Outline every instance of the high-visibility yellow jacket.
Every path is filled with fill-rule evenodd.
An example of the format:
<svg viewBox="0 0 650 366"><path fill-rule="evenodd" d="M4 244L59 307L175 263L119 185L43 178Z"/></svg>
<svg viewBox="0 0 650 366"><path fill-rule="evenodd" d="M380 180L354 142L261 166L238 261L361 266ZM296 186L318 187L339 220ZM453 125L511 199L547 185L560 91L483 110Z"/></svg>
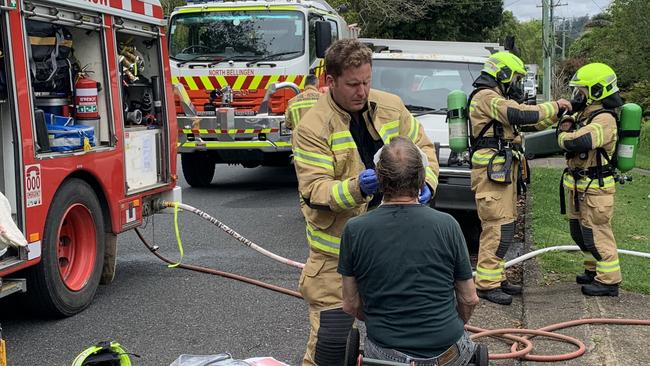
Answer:
<svg viewBox="0 0 650 366"><path fill-rule="evenodd" d="M316 251L335 256L339 254L340 237L345 224L350 218L365 212L372 196L364 196L359 187L358 176L365 168L350 131L351 116L334 102L330 93L326 93L305 115L293 135L294 163L297 174L299 193L305 203L302 207L307 226L307 238L311 248ZM433 144L425 134L419 122L412 116L398 96L380 91L370 89L367 111L363 113L363 119L372 137L377 140L382 139L385 145L392 138L399 135L408 137L425 152L429 160L429 165L426 169L426 182L435 192L438 182L439 167Z"/></svg>
<svg viewBox="0 0 650 366"><path fill-rule="evenodd" d="M588 169L597 165L598 148L603 148L610 159L615 152L617 140L617 126L615 117L609 113L601 113L597 115L587 124L591 116L604 108L600 103L589 106L583 111L575 115L578 126L577 130L573 132L561 132L558 136L558 143L561 148L571 153L567 161L568 169ZM597 193L600 189L612 194L615 190L615 184L614 177L610 175L603 178L604 186L600 187L597 179L592 181L592 178L585 176L576 180L571 174L565 174L563 180L565 187L583 192L587 189L591 193ZM604 166L608 162L601 157L601 162Z"/></svg>
<svg viewBox="0 0 650 366"><path fill-rule="evenodd" d="M292 130L297 126L304 115L316 102L322 94L312 85L309 85L305 87L304 91L289 100L287 108L285 112L285 123L286 127Z"/></svg>
<svg viewBox="0 0 650 366"><path fill-rule="evenodd" d="M557 121L559 107L556 102L547 102L536 105L521 104L513 100L506 99L498 88L479 90L472 99L469 105L472 137L478 138L482 129L493 120L497 121L503 129L503 140L518 144L522 143L521 135L515 135L515 127L530 126L537 130L545 129ZM472 157L472 165L480 168L486 166L497 150L490 148L483 148L475 151ZM482 137L494 137L494 132L490 127ZM496 157L493 164L504 164L505 157Z"/></svg>

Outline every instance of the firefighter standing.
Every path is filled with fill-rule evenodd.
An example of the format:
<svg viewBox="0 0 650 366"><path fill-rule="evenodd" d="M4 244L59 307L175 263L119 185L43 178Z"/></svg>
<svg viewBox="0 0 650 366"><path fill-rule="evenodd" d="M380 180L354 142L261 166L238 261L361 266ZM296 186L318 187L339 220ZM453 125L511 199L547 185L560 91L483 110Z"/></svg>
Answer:
<svg viewBox="0 0 650 366"><path fill-rule="evenodd" d="M573 89L572 102L576 115L563 120L559 127L558 144L566 151L567 167L563 175L562 183L569 193L569 218L570 234L585 256L584 262L585 272L576 277L576 282L583 285L581 290L585 295L596 296L618 296L618 285L622 280L616 244L611 225L614 206L615 181L614 177L615 168L610 160L616 149L617 137L617 116L615 109L623 104L616 82L617 78L614 71L607 65L600 63L593 63L581 67L576 73L569 84ZM564 190L561 190L561 208L564 214Z"/></svg>
<svg viewBox="0 0 650 366"><path fill-rule="evenodd" d="M518 188L523 189L529 174L521 149L522 139L518 131L523 128L545 129L554 123L560 110L571 110L571 105L567 100L561 99L556 102L548 102L537 105L523 104L523 91L521 85L526 72L522 61L516 56L508 52L499 52L490 56L485 63L480 76L474 82L475 91L469 96L471 159L472 166L471 177L472 187L482 228L475 280L479 297L498 304L509 305L512 301L512 295L521 294L521 287L509 283L506 279L504 268L504 257L514 238L515 222L517 216L516 201Z"/></svg>
<svg viewBox="0 0 650 366"><path fill-rule="evenodd" d="M302 211L306 221L306 234L310 249L310 255L300 277L299 288L309 306L310 334L302 365L338 366L343 364L347 337L355 318L342 311L342 288L341 275L337 273L340 238L344 226L349 219L366 211L368 207L380 201L378 182L374 167L373 157L382 146L396 136L406 136L424 151L430 161L426 170L426 183L421 190L419 201L423 204L430 199L437 186L438 164L433 145L426 136L421 125L408 111L398 96L370 89L371 75L372 51L357 40L347 39L338 41L331 45L325 56L326 78L329 90L305 115L293 134L294 162L297 174L299 193L304 203Z"/></svg>
<svg viewBox="0 0 650 366"><path fill-rule="evenodd" d="M304 91L289 100L285 115L285 123L286 127L292 130L297 127L301 119L306 113L316 102L322 94L318 91L319 85L319 81L317 76L310 74L305 77Z"/></svg>

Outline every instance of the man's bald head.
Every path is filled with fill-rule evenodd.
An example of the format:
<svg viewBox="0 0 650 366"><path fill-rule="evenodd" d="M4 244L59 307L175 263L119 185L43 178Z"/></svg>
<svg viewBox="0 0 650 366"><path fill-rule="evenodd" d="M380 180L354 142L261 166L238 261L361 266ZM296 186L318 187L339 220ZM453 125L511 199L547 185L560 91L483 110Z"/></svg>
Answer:
<svg viewBox="0 0 650 366"><path fill-rule="evenodd" d="M420 151L410 139L400 136L392 138L389 144L384 146L380 154L376 169L380 185L382 188L385 199L389 200L396 197L404 197L417 198L420 190L425 180L425 170L422 155Z"/></svg>

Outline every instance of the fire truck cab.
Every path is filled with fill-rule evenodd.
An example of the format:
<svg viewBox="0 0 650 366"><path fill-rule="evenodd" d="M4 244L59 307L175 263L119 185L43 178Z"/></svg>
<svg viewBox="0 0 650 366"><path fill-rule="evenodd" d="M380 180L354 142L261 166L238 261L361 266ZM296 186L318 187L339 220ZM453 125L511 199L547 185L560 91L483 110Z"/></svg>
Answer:
<svg viewBox="0 0 650 366"><path fill-rule="evenodd" d="M284 126L284 115L288 100L303 89L305 76L312 73L324 80L323 59L324 51L333 40L352 37L354 32L332 6L321 0L293 1L289 0L249 1L232 1L191 3L175 9L170 16L168 32L172 75L182 95L177 106L179 126L179 141L178 145L184 176L191 186L207 186L212 181L216 164L241 164L245 167L255 167L259 165L285 165L291 162L290 130Z"/></svg>
<svg viewBox="0 0 650 366"><path fill-rule="evenodd" d="M39 313L54 316L71 316L89 306L99 284L111 282L115 273L117 234L141 225L143 218L160 211L159 199L180 201L180 188L176 186L176 119L162 8L158 0L0 0L0 140L0 191L8 200L11 212L5 216L21 231L28 244L24 246L8 246L0 240L0 298L15 292L26 292L27 303Z"/></svg>

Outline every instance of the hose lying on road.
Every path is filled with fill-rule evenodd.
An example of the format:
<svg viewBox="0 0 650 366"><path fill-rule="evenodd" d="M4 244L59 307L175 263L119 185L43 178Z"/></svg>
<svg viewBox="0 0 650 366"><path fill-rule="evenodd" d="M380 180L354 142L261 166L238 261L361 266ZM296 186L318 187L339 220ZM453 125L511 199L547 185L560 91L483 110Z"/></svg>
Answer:
<svg viewBox="0 0 650 366"><path fill-rule="evenodd" d="M251 284L274 291L301 299L303 298L299 292L291 290L278 286L273 285L257 280L256 280L243 276L200 266L184 264L182 263L175 263L174 261L170 260L158 253L158 246L152 245L146 240L138 228L134 228L135 232L143 243L156 257L169 264L176 264L176 267L224 277Z"/></svg>
<svg viewBox="0 0 650 366"><path fill-rule="evenodd" d="M471 337L473 340L484 337L492 337L504 340L511 341L511 352L498 354L494 353L489 355L489 359L518 359L542 362L554 362L568 360L579 357L585 353L586 348L583 342L573 337L552 332L556 330L587 324L650 325L650 320L634 319L592 318L594 319L580 319L553 324L537 329L522 329L516 328L494 329L490 330L468 325L464 325L467 331L474 333ZM141 232L136 228L136 234L148 249L161 260L176 267L220 276L236 280L302 299L302 295L295 291L238 275L199 266L176 263L166 258L157 252L158 247L147 242ZM220 221L206 213L189 205L180 203L163 201L161 205L168 208L181 209L194 213L217 226L222 230L232 236L245 245L270 258L293 267L302 269L304 264L277 255L259 246L242 236ZM530 339L537 336L541 336L558 340L575 345L579 349L575 351L559 355L532 355L533 345ZM582 249L575 245L565 245L544 248L533 251L505 263L506 268L550 251L578 251ZM650 253L618 249L618 253L642 257L650 258ZM177 232L177 239L182 250L179 237ZM514 334L526 334L523 336L518 336Z"/></svg>
<svg viewBox="0 0 650 366"><path fill-rule="evenodd" d="M167 208L173 208L177 210L179 208L195 214L217 226L222 230L236 239L248 247L270 258L293 267L301 269L304 267L304 264L296 261L291 260L273 253L257 245L253 242L244 237L217 219L199 209L183 203L177 202L162 201L160 206Z"/></svg>

